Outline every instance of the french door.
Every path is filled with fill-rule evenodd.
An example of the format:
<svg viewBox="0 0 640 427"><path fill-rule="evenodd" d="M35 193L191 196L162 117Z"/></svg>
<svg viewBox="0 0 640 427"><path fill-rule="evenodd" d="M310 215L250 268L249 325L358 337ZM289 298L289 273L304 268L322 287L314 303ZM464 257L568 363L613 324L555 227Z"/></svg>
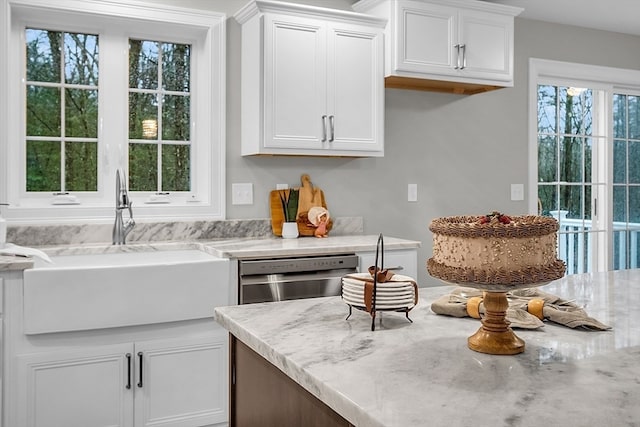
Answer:
<svg viewBox="0 0 640 427"><path fill-rule="evenodd" d="M558 247L559 257L567 263L567 274L617 269L636 268L640 265L640 134L640 95L597 87L581 87L552 82L537 85L537 183L538 213L555 217L559 222Z"/></svg>

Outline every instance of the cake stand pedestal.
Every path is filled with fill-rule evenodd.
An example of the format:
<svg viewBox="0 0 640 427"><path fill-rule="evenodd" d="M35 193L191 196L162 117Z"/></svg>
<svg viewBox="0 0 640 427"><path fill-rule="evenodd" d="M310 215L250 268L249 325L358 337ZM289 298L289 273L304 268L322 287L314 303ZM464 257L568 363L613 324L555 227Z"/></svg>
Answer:
<svg viewBox="0 0 640 427"><path fill-rule="evenodd" d="M468 347L472 350L483 353L498 355L515 355L523 352L525 348L525 342L515 334L510 327L510 323L506 318L506 312L509 305L507 297L507 292L512 290L542 286L547 283L505 285L470 283L456 283L456 285L470 287L483 290L483 302L485 310L484 316L481 320L482 325L476 333L468 338Z"/></svg>

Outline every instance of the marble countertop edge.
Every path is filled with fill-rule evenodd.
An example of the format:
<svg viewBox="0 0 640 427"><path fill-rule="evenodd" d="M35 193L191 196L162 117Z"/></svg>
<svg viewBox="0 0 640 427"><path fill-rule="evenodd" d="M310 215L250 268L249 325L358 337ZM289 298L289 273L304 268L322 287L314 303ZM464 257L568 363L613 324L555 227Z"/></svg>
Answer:
<svg viewBox="0 0 640 427"><path fill-rule="evenodd" d="M294 239L270 238L227 238L216 240L211 240L136 242L124 245L114 245L107 243L77 244L49 246L34 246L50 256L60 256L131 252L146 252L166 250L196 249L221 258L258 258L315 255L375 251L376 243L378 236L372 235L348 235L323 238L305 237ZM0 255L0 271L13 270L23 270L33 267L33 260L27 257L4 255ZM385 249L414 249L421 246L421 242L391 237L385 237Z"/></svg>

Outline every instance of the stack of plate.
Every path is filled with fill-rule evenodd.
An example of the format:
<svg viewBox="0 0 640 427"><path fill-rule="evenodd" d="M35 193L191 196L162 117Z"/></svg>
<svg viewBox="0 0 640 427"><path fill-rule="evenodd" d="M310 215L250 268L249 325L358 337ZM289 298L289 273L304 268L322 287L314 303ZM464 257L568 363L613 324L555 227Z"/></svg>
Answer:
<svg viewBox="0 0 640 427"><path fill-rule="evenodd" d="M390 280L385 282L376 284L376 297L375 306L376 310L400 310L413 308L415 304L415 292L414 281L411 277L395 274ZM365 282L372 279L370 273L356 273L342 278L342 298L347 304L361 308L365 308L364 295Z"/></svg>

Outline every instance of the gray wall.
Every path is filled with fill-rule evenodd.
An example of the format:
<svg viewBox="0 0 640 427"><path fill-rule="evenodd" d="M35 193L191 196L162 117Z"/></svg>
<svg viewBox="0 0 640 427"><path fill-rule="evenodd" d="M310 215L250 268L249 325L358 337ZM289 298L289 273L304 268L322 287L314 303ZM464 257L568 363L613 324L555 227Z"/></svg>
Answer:
<svg viewBox="0 0 640 427"><path fill-rule="evenodd" d="M364 233L386 235L422 241L422 247L418 253L419 272L418 283L422 286L439 284L426 273L425 262L431 255L431 235L427 225L433 217L467 214L479 214L496 210L513 214L527 213L527 202L510 201L510 183L525 183L525 199L529 195L528 180L527 102L528 62L530 57L543 58L640 70L640 37L545 23L517 18L515 42L515 86L479 95L464 96L391 89L386 89L385 157L378 159L240 157L240 26L231 16L245 4L244 0L189 1L155 0L164 3L214 9L229 14L227 49L227 219L269 218L268 193L279 182L298 186L301 173L309 173L315 185L324 190L328 207L334 216L364 216ZM230 184L251 181L254 185L254 204L249 206L231 206ZM296 2L349 10L353 0L318 1L309 0ZM407 203L407 183L418 183L418 203Z"/></svg>

